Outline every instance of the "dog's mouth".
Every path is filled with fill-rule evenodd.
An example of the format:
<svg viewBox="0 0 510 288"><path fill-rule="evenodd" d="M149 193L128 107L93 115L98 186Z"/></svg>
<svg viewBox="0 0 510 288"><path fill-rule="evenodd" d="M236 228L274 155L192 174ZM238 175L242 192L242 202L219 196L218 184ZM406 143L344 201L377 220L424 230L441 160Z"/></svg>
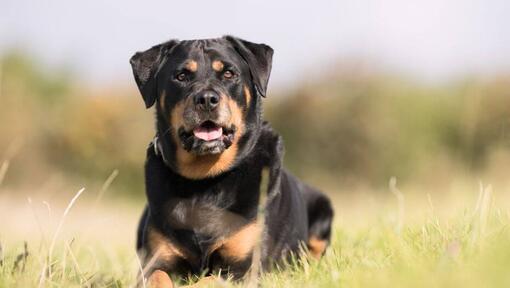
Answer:
<svg viewBox="0 0 510 288"><path fill-rule="evenodd" d="M222 127L211 121L206 121L192 130L193 134L196 138L206 141L211 141L220 139L223 135L223 127Z"/></svg>
<svg viewBox="0 0 510 288"><path fill-rule="evenodd" d="M211 120L207 120L188 131L183 128L179 128L179 137L182 142L184 149L197 155L216 154L220 153L227 149L232 145L236 128L234 125L222 125Z"/></svg>

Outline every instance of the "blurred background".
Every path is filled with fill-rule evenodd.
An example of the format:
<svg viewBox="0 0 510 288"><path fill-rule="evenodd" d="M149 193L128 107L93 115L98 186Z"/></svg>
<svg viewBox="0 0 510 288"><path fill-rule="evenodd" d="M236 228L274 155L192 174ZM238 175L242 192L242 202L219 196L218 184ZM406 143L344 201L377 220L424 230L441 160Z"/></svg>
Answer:
<svg viewBox="0 0 510 288"><path fill-rule="evenodd" d="M353 193L380 193L387 190L388 180L394 175L401 185L415 187L414 191L442 193L460 181L465 181L475 192L479 180L491 183L501 183L501 189L508 192L510 153L510 6L506 0L358 1L198 1L194 2L158 1L47 1L3 0L0 11L0 165L0 199L37 197L47 202L68 199L81 187L86 187L96 200L102 196L142 206L144 202L143 165L146 146L154 135L153 112L145 109L133 79L128 61L133 53L169 39L211 38L228 34L271 45L275 50L273 70L268 97L265 101L265 116L283 136L286 148L285 163L292 172L334 195ZM107 192L98 192L114 170L119 172Z"/></svg>

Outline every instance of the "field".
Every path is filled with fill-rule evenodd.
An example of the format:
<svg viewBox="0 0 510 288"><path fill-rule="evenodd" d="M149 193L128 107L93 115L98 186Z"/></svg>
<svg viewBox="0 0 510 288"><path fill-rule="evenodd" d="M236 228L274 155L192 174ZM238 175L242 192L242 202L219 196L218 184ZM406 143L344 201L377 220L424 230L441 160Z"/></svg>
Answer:
<svg viewBox="0 0 510 288"><path fill-rule="evenodd" d="M356 191L348 194L336 193L334 198L336 213L332 245L320 262L301 256L285 267L262 275L258 280L261 287L508 287L510 280L505 268L510 264L510 215L502 200L509 187L492 187L466 181L452 183L437 199L426 191L409 191L410 187L401 189L393 178L386 191ZM0 287L133 287L139 267L134 249L134 230L143 203L126 202L107 195L107 190L91 191L85 190L60 193L61 197L48 202L38 199L24 199L12 196L0 198L0 217L2 221L0 263ZM215 282L216 287L238 287L247 283Z"/></svg>
<svg viewBox="0 0 510 288"><path fill-rule="evenodd" d="M287 168L301 178L325 191L333 200L336 214L331 248L319 262L300 256L284 267L263 275L256 281L261 287L510 287L510 277L506 270L510 263L510 181L508 177L510 154L510 76L505 74L488 77L461 79L438 85L431 85L376 71L363 71L348 63L341 63L329 78L302 82L298 86L274 92L265 99L265 116L283 137L286 149L284 161ZM145 110L135 87L117 83L107 87L88 87L70 73L45 67L18 50L0 57L0 287L131 287L136 285L139 264L134 247L136 225L145 202L142 171L145 148L154 135L153 112ZM242 286L248 284L227 282L215 283L221 287Z"/></svg>

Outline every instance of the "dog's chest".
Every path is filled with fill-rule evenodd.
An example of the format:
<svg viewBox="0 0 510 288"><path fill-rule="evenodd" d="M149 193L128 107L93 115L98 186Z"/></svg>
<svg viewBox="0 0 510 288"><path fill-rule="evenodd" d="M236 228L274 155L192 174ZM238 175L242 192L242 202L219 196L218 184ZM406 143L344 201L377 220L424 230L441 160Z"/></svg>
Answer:
<svg viewBox="0 0 510 288"><path fill-rule="evenodd" d="M178 198L173 198L166 203L166 214L167 223L172 229L179 230L187 230L199 235L206 236L212 238L219 238L228 235L246 225L253 220L249 215L245 215L229 210L230 205L219 205L214 202L199 198L186 199Z"/></svg>
<svg viewBox="0 0 510 288"><path fill-rule="evenodd" d="M214 238L222 237L230 234L253 221L257 212L259 196L259 188L256 184L259 180L255 173L251 175L236 173L232 173L217 180L205 180L202 182L193 182L195 181L172 183L169 185L166 198L162 207L166 214L166 224L174 229L186 230L191 231L196 234L203 235Z"/></svg>
<svg viewBox="0 0 510 288"><path fill-rule="evenodd" d="M158 212L158 226L163 227L167 237L187 262L199 272L207 268L214 269L219 268L223 270L231 268L229 263L243 263L249 259L261 230L256 223L258 207L260 180L259 169L252 167L250 173L245 173L246 169L239 173L229 173L222 177L200 181L185 181L179 178L169 179L162 197L157 201L152 202Z"/></svg>
<svg viewBox="0 0 510 288"><path fill-rule="evenodd" d="M190 265L199 271L206 269L217 270L217 269L228 270L231 263L247 262L259 237L261 229L258 226L254 218L250 218L232 211L227 208L218 206L213 203L196 199L174 199L174 202L167 203L167 224L175 233L177 242L177 246L182 248L183 254Z"/></svg>

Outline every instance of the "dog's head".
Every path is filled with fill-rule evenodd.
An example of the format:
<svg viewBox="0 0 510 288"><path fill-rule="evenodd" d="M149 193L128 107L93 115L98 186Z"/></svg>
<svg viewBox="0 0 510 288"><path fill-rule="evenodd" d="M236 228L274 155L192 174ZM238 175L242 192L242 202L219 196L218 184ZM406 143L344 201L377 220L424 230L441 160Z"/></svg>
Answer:
<svg viewBox="0 0 510 288"><path fill-rule="evenodd" d="M265 96L271 68L273 50L267 45L253 43L230 36L221 38L201 40L178 41L174 40L157 45L143 52L136 53L130 60L137 85L148 109L156 103L157 127L165 156L168 164L181 175L193 179L212 177L228 170L253 147L261 122L261 104L260 98Z"/></svg>

